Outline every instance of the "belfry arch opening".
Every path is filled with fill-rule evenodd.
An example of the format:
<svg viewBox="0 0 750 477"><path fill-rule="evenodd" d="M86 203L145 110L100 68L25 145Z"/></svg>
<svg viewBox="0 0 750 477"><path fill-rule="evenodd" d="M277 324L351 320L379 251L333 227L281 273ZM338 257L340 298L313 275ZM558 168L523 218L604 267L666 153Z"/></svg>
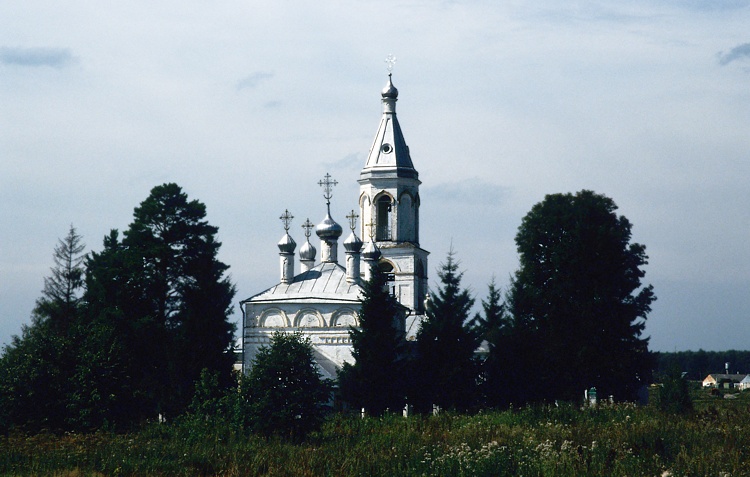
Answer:
<svg viewBox="0 0 750 477"><path fill-rule="evenodd" d="M382 261L378 262L378 269L386 275L386 284L388 291L392 296L396 296L395 283L395 270L393 264L388 261Z"/></svg>
<svg viewBox="0 0 750 477"><path fill-rule="evenodd" d="M384 195L377 199L376 204L376 241L388 241L392 240L392 232L391 228L393 208L393 202L390 196Z"/></svg>

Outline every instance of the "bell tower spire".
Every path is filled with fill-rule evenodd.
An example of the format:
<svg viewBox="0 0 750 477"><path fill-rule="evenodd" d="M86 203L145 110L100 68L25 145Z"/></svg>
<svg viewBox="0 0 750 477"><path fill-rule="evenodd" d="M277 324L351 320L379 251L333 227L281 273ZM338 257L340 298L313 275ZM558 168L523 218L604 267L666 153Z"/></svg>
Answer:
<svg viewBox="0 0 750 477"><path fill-rule="evenodd" d="M401 304L409 308L416 314L421 314L427 289L427 252L419 247L419 212L420 202L418 173L414 166L396 114L396 104L399 93L393 83L391 70L396 58L389 57L386 61L389 66L388 82L381 92L382 117L365 165L360 174L360 197L361 235L365 236L364 224L372 224L374 242L381 251L380 267L389 274L389 287Z"/></svg>

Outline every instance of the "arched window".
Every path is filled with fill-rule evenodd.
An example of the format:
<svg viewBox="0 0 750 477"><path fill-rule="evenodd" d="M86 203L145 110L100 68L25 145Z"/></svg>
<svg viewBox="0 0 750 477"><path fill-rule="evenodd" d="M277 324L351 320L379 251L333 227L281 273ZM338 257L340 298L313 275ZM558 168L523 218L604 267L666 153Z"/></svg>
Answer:
<svg viewBox="0 0 750 477"><path fill-rule="evenodd" d="M392 296L396 296L395 283L395 278L394 267L390 262L386 261L379 261L378 267L386 276L386 284L388 291Z"/></svg>
<svg viewBox="0 0 750 477"><path fill-rule="evenodd" d="M393 205L390 197L386 195L382 195L376 202L376 241L387 241L392 240L391 233L391 224Z"/></svg>

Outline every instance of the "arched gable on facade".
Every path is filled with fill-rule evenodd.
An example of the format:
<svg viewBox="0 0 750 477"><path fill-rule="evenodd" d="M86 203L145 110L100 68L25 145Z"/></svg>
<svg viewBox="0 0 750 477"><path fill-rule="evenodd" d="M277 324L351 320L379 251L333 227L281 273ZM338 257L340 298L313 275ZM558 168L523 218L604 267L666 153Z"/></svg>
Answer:
<svg viewBox="0 0 750 477"><path fill-rule="evenodd" d="M358 315L356 311L350 308L341 308L334 313L331 319L331 327L347 327L351 326L355 327L359 326L359 320Z"/></svg>
<svg viewBox="0 0 750 477"><path fill-rule="evenodd" d="M289 320L285 312L278 308L272 308L263 311L259 317L257 322L257 326L266 328L285 327L289 327L290 325Z"/></svg>
<svg viewBox="0 0 750 477"><path fill-rule="evenodd" d="M326 326L324 318L318 310L311 308L306 308L301 310L295 315L294 326L299 328L318 327L324 327Z"/></svg>

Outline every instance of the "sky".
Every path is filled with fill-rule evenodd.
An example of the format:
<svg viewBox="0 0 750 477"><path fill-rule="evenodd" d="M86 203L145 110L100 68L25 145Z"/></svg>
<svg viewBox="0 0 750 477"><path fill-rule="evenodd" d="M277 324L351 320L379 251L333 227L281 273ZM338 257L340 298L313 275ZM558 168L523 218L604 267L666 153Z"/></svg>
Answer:
<svg viewBox="0 0 750 477"><path fill-rule="evenodd" d="M514 238L523 216L547 194L591 190L612 198L633 225L633 241L645 244L649 257L644 284L653 284L657 299L645 325L652 351L750 349L750 0L614 1L392 1L260 2L172 0L126 2L26 0L0 2L0 343L21 332L49 274L54 246L73 224L90 251L99 251L110 229L126 230L134 210L156 185L176 181L190 197L206 203L208 222L219 227L220 259L229 265L237 302L278 283L278 241L284 233L279 217L287 208L295 217L290 234L302 244L304 219L319 223L325 215L325 201L317 182L328 172L338 181L331 204L333 218L346 225L345 213L357 206L358 178L381 118L380 92L387 82L386 56L394 54L393 82L399 90L398 116L421 182L420 245L429 252L430 286L438 286L436 270L452 246L464 272L463 283L480 302L493 278L504 290L519 264ZM237 305L232 319L241 320Z"/></svg>

